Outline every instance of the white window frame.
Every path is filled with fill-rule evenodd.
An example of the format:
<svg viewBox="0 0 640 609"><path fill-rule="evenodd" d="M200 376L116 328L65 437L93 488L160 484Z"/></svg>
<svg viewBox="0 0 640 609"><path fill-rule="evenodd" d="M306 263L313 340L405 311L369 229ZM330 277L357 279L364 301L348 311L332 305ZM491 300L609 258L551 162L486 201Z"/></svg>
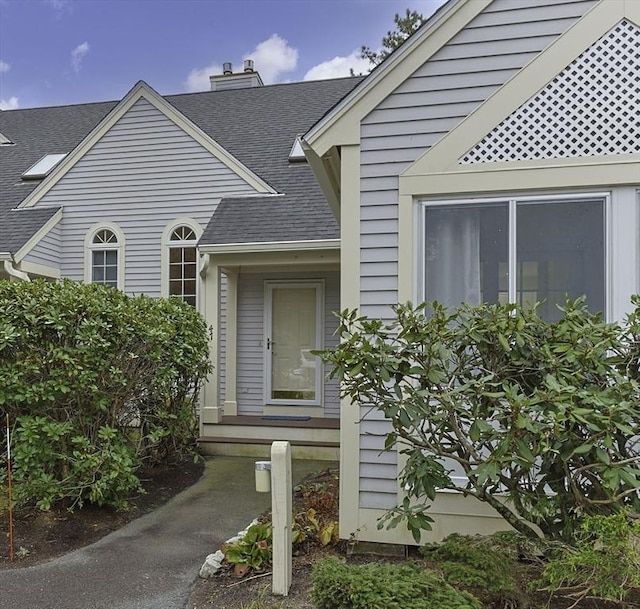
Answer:
<svg viewBox="0 0 640 609"><path fill-rule="evenodd" d="M271 341L272 331L272 293L274 288L316 288L316 349L324 349L324 304L325 300L324 293L324 280L265 280L264 285L264 317L263 374L264 401L266 406L292 406L297 407L290 414L299 415L305 414L299 407L309 406L314 407L322 406L324 390L323 375L324 365L320 362L315 371L316 396L314 400L275 399L271 398L272 389L271 372L271 351L267 341Z"/></svg>
<svg viewBox="0 0 640 609"><path fill-rule="evenodd" d="M508 300L513 303L517 301L517 243L516 204L530 202L555 202L559 203L587 199L603 199L604 215L604 271L605 275L604 318L612 322L612 303L613 299L612 270L613 259L612 252L612 230L611 225L612 191L590 191L588 192L555 193L498 196L481 198L459 198L430 200L422 199L418 200L418 227L416 277L416 300L423 302L427 299L425 281L425 266L424 259L426 210L430 207L477 205L497 203L507 204L508 210Z"/></svg>
<svg viewBox="0 0 640 609"><path fill-rule="evenodd" d="M84 250L85 248L84 275L84 279L85 283L96 283L93 279L93 251L117 251L117 289L124 291L125 287L125 235L118 225L112 222L102 222L93 225L85 235ZM95 236L102 230L107 230L112 232L116 237L118 243L110 244L94 243Z"/></svg>
<svg viewBox="0 0 640 609"><path fill-rule="evenodd" d="M200 255L198 247L198 243L203 233L203 229L199 223L192 218L182 217L174 220L165 226L161 238L161 297L169 297L169 277L170 249L173 247L188 247L192 245L196 248L196 263L197 267L196 280L196 309L199 310L201 286L200 285ZM171 241L170 238L174 231L181 226L185 226L192 230L196 237L195 241Z"/></svg>

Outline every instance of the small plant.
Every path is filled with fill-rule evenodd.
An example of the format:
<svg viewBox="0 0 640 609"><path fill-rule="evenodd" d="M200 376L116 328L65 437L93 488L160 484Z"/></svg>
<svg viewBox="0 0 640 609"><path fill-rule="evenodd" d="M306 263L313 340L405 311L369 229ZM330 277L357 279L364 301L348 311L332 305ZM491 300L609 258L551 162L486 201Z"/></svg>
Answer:
<svg viewBox="0 0 640 609"><path fill-rule="evenodd" d="M292 540L294 545L300 545L306 543L316 543L324 547L329 545L333 545L337 543L339 539L339 525L337 521L333 520L326 520L311 507L308 510L300 512L295 515L292 529Z"/></svg>
<svg viewBox="0 0 640 609"><path fill-rule="evenodd" d="M608 516L590 516L586 518L578 532L575 548L564 547L555 553L544 569L541 585L547 584L546 590L553 592L561 592L576 599L574 606L583 599L589 597L616 602L622 602L632 590L640 590L640 521L623 512Z"/></svg>
<svg viewBox="0 0 640 609"><path fill-rule="evenodd" d="M329 558L316 564L313 573L313 581L312 598L317 609L425 609L482 609L479 601L469 593L455 590L436 573L414 564L399 565L385 564L349 565L335 558Z"/></svg>
<svg viewBox="0 0 640 609"><path fill-rule="evenodd" d="M518 582L520 567L518 563L518 543L516 539L510 539L500 534L489 536L469 536L454 534L444 539L440 544L431 544L420 548L421 554L441 571L446 581L450 584L470 591L487 601L511 604L520 597Z"/></svg>
<svg viewBox="0 0 640 609"><path fill-rule="evenodd" d="M245 575L249 570L258 571L264 571L271 565L272 557L272 528L271 523L260 523L250 526L244 537L237 542L226 544L222 549L228 562L234 566L234 573L239 576Z"/></svg>

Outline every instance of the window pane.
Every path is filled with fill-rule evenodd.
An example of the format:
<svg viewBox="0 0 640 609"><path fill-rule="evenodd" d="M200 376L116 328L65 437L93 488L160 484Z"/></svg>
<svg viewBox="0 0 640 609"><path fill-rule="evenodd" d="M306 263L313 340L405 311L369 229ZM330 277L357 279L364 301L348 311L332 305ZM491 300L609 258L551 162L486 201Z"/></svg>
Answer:
<svg viewBox="0 0 640 609"><path fill-rule="evenodd" d="M483 302L494 303L499 301L507 286L508 226L508 208L506 204L460 205L445 207L425 207L425 300L430 301L436 300L449 307L456 307L462 303L477 304Z"/></svg>
<svg viewBox="0 0 640 609"><path fill-rule="evenodd" d="M180 264L170 264L170 279L181 279L182 277L182 265Z"/></svg>
<svg viewBox="0 0 640 609"><path fill-rule="evenodd" d="M98 265L103 266L105 263L105 252L103 251L93 251L92 254L92 263L94 266Z"/></svg>
<svg viewBox="0 0 640 609"><path fill-rule="evenodd" d="M107 266L105 269L105 278L107 282L117 282L117 267L115 266Z"/></svg>
<svg viewBox="0 0 640 609"><path fill-rule="evenodd" d="M605 277L604 232L604 202L600 201L576 201L529 203L519 203L517 209L517 301L523 304L530 304L542 300L546 301L540 309L541 317L550 320L558 319L560 315L556 305L563 304L566 297L574 299L585 294L587 303L591 311L604 311Z"/></svg>
<svg viewBox="0 0 640 609"><path fill-rule="evenodd" d="M192 248L191 247L187 248L184 248L184 260L187 262L195 262L196 260L196 248Z"/></svg>
<svg viewBox="0 0 640 609"><path fill-rule="evenodd" d="M182 261L182 248L176 247L172 248L170 248L170 262L173 263L181 263Z"/></svg>
<svg viewBox="0 0 640 609"><path fill-rule="evenodd" d="M95 283L103 283L105 278L104 273L104 267L102 266L94 266L92 270L92 281Z"/></svg>
<svg viewBox="0 0 640 609"><path fill-rule="evenodd" d="M184 267L184 274L185 278L194 279L196 276L196 265L194 264L185 264Z"/></svg>
<svg viewBox="0 0 640 609"><path fill-rule="evenodd" d="M271 363L271 399L312 400L316 399L316 370L321 364L318 358L310 352L317 347L316 306L317 289L313 287L306 288L294 287L274 287L272 291L272 334Z"/></svg>
<svg viewBox="0 0 640 609"><path fill-rule="evenodd" d="M108 250L104 252L105 256L105 263L109 265L117 265L117 256L118 254L116 250Z"/></svg>

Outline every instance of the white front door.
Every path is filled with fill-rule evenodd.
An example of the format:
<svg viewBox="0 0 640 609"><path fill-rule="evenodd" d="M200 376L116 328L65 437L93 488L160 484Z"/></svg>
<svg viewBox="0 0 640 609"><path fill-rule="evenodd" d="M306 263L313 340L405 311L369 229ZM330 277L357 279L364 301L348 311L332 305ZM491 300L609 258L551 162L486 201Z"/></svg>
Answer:
<svg viewBox="0 0 640 609"><path fill-rule="evenodd" d="M265 340L266 404L300 404L317 405L321 404L321 386L322 368L320 359L310 351L322 348L321 336L322 302L322 282L266 282L266 333Z"/></svg>

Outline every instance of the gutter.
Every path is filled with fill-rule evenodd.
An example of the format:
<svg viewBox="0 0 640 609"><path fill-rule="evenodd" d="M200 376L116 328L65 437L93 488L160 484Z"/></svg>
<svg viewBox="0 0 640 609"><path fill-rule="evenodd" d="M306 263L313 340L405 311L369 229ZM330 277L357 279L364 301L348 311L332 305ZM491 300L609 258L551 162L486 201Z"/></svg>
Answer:
<svg viewBox="0 0 640 609"><path fill-rule="evenodd" d="M10 277L13 277L20 281L25 281L29 282L30 278L28 274L16 268L10 253L0 253L0 260L3 262L4 270Z"/></svg>

